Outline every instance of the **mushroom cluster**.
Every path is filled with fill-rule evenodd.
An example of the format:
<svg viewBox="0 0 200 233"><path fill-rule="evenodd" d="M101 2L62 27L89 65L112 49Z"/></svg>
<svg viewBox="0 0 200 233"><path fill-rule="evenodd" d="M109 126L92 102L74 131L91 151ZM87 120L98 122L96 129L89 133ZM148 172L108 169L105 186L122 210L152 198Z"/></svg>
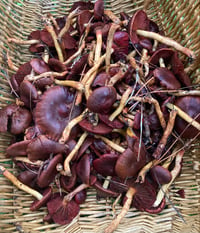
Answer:
<svg viewBox="0 0 200 233"><path fill-rule="evenodd" d="M139 10L131 17L122 11L119 18L112 11L104 9L103 0L97 0L94 4L90 2L78 2L74 3L68 15L61 18L55 18L49 14L43 18L44 29L31 32L26 42L12 38L8 38L9 43L30 44L29 50L37 56L17 69L10 59L8 65L17 72L9 80L16 98L16 102L0 110L0 132L10 132L15 136L11 144L6 151L7 157L12 158L20 172L17 178L1 165L0 169L4 176L11 180L17 187L33 195L36 199L29 208L33 211L47 205L48 215L44 217L44 221L67 224L73 220L79 213L79 205L85 201L88 188L92 187L96 189L98 198L112 197L117 199L121 198L122 210L106 229L105 232L113 232L130 207L134 207L141 211L152 213L158 213L165 208L165 195L170 185L179 174L181 169L181 163L185 147L183 139L192 141L200 136L200 98L199 91L194 90L190 80L179 57L179 53L183 53L191 59L195 59L195 54L171 39L165 36L156 23L149 19L144 10Z"/></svg>

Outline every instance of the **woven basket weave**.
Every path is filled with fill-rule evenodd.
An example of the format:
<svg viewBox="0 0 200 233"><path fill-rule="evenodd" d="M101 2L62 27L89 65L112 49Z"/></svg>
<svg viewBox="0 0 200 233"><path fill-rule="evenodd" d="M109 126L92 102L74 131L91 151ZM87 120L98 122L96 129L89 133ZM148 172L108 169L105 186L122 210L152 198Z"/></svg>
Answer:
<svg viewBox="0 0 200 233"><path fill-rule="evenodd" d="M182 172L180 176L172 185L168 194L167 207L161 214L153 215L146 213L140 212L135 209L131 209L121 223L116 232L182 232L186 233L199 232L200 226L200 173L199 169L200 155L200 149L199 142L195 142L188 150L184 157ZM87 199L85 204L81 205L81 210L79 216L70 224L66 226L60 226L56 224L51 224L43 223L42 219L46 212L46 208L42 208L40 211L32 212L29 209L30 203L34 200L31 196L24 193L16 188L2 176L0 176L0 232L46 232L50 233L57 232L102 232L112 219L112 204L110 199L97 201L94 190L89 190ZM8 103L15 102L12 95L7 81L14 71L9 70L6 61L6 51L8 50L13 62L18 66L31 59L32 55L28 52L27 46L21 46L7 43L6 37L17 37L25 40L31 31L43 27L41 20L42 15L50 12L55 16L61 16L66 14L74 1L66 0L1 0L0 5L0 108L5 107ZM200 4L198 0L154 0L145 2L142 0L106 0L105 7L112 10L116 14L123 11L131 15L137 10L146 7L149 17L157 22L167 35L193 50L194 50L198 58L188 69L194 83L199 84L200 80ZM11 139L11 135L7 134L0 134L0 162L12 172L17 175L17 171L11 161L5 157L5 150ZM180 189L184 189L186 198L182 199L176 192ZM181 214L185 222L178 216L175 210L171 205L172 203ZM118 213L122 207L118 206L116 208ZM190 64L185 64L186 68Z"/></svg>

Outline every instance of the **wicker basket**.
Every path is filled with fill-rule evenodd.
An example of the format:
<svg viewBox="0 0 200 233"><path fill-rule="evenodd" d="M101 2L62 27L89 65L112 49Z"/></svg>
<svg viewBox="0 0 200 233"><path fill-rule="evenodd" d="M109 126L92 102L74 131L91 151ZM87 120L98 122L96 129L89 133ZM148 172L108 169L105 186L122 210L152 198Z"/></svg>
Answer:
<svg viewBox="0 0 200 233"><path fill-rule="evenodd" d="M195 232L199 232L200 226L200 180L199 161L200 161L199 150L200 146L197 142L189 148L187 152L184 156L183 166L181 175L170 188L169 199L167 202L167 207L161 214L153 215L146 213L140 212L135 209L131 209L121 223L116 232L183 232L188 233ZM60 226L56 224L51 224L43 223L42 219L46 212L46 207L36 212L32 212L28 209L33 198L16 188L8 181L0 175L0 232L46 232L50 233L57 232L102 232L112 219L112 204L110 199L97 201L94 190L90 190L85 204L81 205L81 210L79 216L70 224L66 226ZM74 1L70 0L1 0L0 3L0 91L0 109L9 103L14 102L8 83L9 78L13 71L9 70L5 58L6 51L9 49L9 54L16 65L17 66L29 60L32 56L28 51L27 46L21 46L7 43L6 37L17 37L22 39L26 39L30 31L42 27L41 16L49 12L56 16L60 16L65 15ZM183 45L188 47L196 52L197 57L200 53L200 5L198 0L177 0L173 1L163 0L153 0L144 2L144 0L105 0L105 7L110 9L117 14L122 11L132 15L136 10L141 9L145 6L148 14L153 20L157 22L167 35L175 39ZM5 157L5 150L11 138L10 134L0 134L0 162L16 175L17 171L10 160ZM190 66L189 72L194 83L200 83L200 64L199 59ZM181 199L176 192L180 189L184 189L186 197ZM181 214L185 222L178 215L172 205L172 203ZM117 211L120 211L121 206L117 206Z"/></svg>

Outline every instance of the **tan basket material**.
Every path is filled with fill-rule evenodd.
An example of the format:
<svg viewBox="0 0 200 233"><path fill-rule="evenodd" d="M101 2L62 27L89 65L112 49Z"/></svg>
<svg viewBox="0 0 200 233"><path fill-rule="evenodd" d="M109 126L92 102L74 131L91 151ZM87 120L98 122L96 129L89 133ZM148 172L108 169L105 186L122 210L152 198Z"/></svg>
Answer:
<svg viewBox="0 0 200 233"><path fill-rule="evenodd" d="M199 169L200 155L199 144L197 143L190 148L184 156L183 167L181 175L173 184L168 194L170 202L167 201L168 208L164 210L161 214L152 215L131 209L121 223L116 232L161 232L186 233L199 232L200 226L200 173ZM17 189L8 181L4 177L0 176L0 232L22 232L26 233L31 232L46 232L50 233L57 232L102 232L113 217L112 212L112 203L110 199L97 201L94 190L90 190L85 204L81 205L80 215L70 224L66 226L60 226L56 224L51 224L43 223L42 219L46 212L45 207L36 212L29 211L29 206L33 199L32 197ZM0 108L14 101L8 82L9 78L14 72L8 69L6 62L6 51L9 50L9 54L17 67L34 56L28 52L27 46L21 46L7 43L7 37L17 37L25 40L30 32L38 28L42 28L41 16L49 12L56 16L60 16L65 15L74 1L60 0L0 0ZM195 51L197 56L200 57L200 4L198 0L153 0L151 1L146 1L147 11L148 15L161 26L166 35L170 36L182 44ZM122 11L132 15L136 10L144 8L144 0L109 0L105 2L105 6L113 11L117 14ZM0 162L16 175L17 171L10 160L5 157L5 150L11 138L10 134L0 134ZM196 84L200 84L200 64L199 59L191 66L190 72L191 77ZM180 198L176 192L180 189L185 189L186 199ZM186 223L178 216L171 204L172 203L183 217ZM117 211L120 211L121 206L117 206Z"/></svg>

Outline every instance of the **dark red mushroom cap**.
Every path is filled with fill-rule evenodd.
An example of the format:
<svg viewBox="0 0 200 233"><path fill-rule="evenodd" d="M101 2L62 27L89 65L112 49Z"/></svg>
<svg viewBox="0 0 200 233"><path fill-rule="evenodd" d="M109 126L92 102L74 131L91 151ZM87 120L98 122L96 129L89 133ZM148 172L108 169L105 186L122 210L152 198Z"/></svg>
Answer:
<svg viewBox="0 0 200 233"><path fill-rule="evenodd" d="M71 170L72 176L65 176L61 175L60 180L60 184L62 188L68 192L73 191L71 190L75 187L77 179L76 166L77 165L75 162L73 165L72 163Z"/></svg>
<svg viewBox="0 0 200 233"><path fill-rule="evenodd" d="M42 42L44 42L47 46L52 47L54 47L54 42L49 32L45 29L41 30L40 34L40 38Z"/></svg>
<svg viewBox="0 0 200 233"><path fill-rule="evenodd" d="M93 185L94 188L96 189L98 197L116 197L120 194L117 192L113 191L109 189L104 188L102 184L99 180L96 180L94 184Z"/></svg>
<svg viewBox="0 0 200 233"><path fill-rule="evenodd" d="M149 20L146 13L142 10L139 10L133 15L129 22L128 29L129 34L131 42L134 44L139 43L140 40L136 32L137 29L146 30L148 31L149 29Z"/></svg>
<svg viewBox="0 0 200 233"><path fill-rule="evenodd" d="M12 113L11 122L10 131L11 133L16 135L22 133L26 132L25 131L30 125L32 121L32 116L30 112L26 109L24 108L18 107L18 109Z"/></svg>
<svg viewBox="0 0 200 233"><path fill-rule="evenodd" d="M62 196L56 196L56 197L51 199L47 204L48 211L54 222L59 224L61 225L65 225L69 223L78 215L80 208L78 204L73 200L70 201L66 203L63 200L64 195L60 195Z"/></svg>
<svg viewBox="0 0 200 233"><path fill-rule="evenodd" d="M90 159L88 154L85 154L80 160L77 165L76 168L76 172L78 176L81 180L84 183L89 185L90 179L90 170L91 168L90 163Z"/></svg>
<svg viewBox="0 0 200 233"><path fill-rule="evenodd" d="M19 86L20 84L24 79L25 76L31 73L32 67L30 63L31 62L26 62L28 63L25 63L19 67L19 68L15 75L15 79L18 84Z"/></svg>
<svg viewBox="0 0 200 233"><path fill-rule="evenodd" d="M74 198L76 203L80 205L81 204L85 202L87 195L87 193L85 189L81 191L76 194Z"/></svg>
<svg viewBox="0 0 200 233"><path fill-rule="evenodd" d="M153 166L155 167L151 168L150 173L154 181L160 185L169 183L171 181L172 177L172 176L169 170L161 166Z"/></svg>
<svg viewBox="0 0 200 233"><path fill-rule="evenodd" d="M104 12L104 1L102 0L97 0L94 5L94 18L97 20L101 20Z"/></svg>
<svg viewBox="0 0 200 233"><path fill-rule="evenodd" d="M47 135L48 137L49 138L57 141L61 137L62 133L68 122L74 98L74 93L70 92L68 88L57 86L55 86L50 88L45 92L41 98L41 101L38 102L35 109L35 122L39 129L42 133ZM72 112L73 117L75 117L80 114L80 109L78 108L74 108Z"/></svg>
<svg viewBox="0 0 200 233"><path fill-rule="evenodd" d="M27 170L20 172L21 173L17 176L18 180L19 180L24 184L32 188L34 188L36 185L37 173L34 171L30 170Z"/></svg>
<svg viewBox="0 0 200 233"><path fill-rule="evenodd" d="M99 113L107 113L111 110L110 109L116 100L117 96L116 91L114 87L104 86L106 87L100 87L95 89L89 97L87 101L87 106L92 112Z"/></svg>
<svg viewBox="0 0 200 233"><path fill-rule="evenodd" d="M42 60L38 58L33 58L30 62L30 64L35 72L38 74L40 74L50 71L50 69L48 65Z"/></svg>
<svg viewBox="0 0 200 233"><path fill-rule="evenodd" d="M177 98L174 104L177 106L195 120L200 123L200 97L198 96L186 96ZM196 136L199 132L197 129L192 126L188 126L189 124L181 118L178 116L177 115L175 122L175 126L174 128L178 134L181 134L181 137L186 138L192 138ZM200 137L200 136L198 137L199 139ZM187 130L186 128L187 126Z"/></svg>
<svg viewBox="0 0 200 233"><path fill-rule="evenodd" d="M89 10L83 10L77 17L77 28L80 34L81 35L82 35L86 28L85 25L86 24L89 22L93 15Z"/></svg>
<svg viewBox="0 0 200 233"><path fill-rule="evenodd" d="M62 154L57 154L57 155L53 157L54 158L48 160L44 162L44 164L40 170L40 171L37 178L37 183L40 188L44 188L48 186L53 180L58 172L56 168L56 167L58 163L62 163L63 159L63 158Z"/></svg>
<svg viewBox="0 0 200 233"><path fill-rule="evenodd" d="M147 153L143 142L140 148L140 154L139 151L139 140L136 140L133 145L132 148L127 148L119 157L116 163L115 170L116 173L120 178L125 179L125 178L135 176L140 169L145 165L146 161L146 153Z"/></svg>
<svg viewBox="0 0 200 233"><path fill-rule="evenodd" d="M61 153L65 152L67 149L65 145L54 141L49 139L46 136L42 135L37 136L39 137L32 139L27 148L27 154L29 159L34 161L35 160L45 160L49 158L50 154L54 154Z"/></svg>
<svg viewBox="0 0 200 233"><path fill-rule="evenodd" d="M13 144L8 147L7 146L6 153L7 155L13 157L19 156L23 156L27 155L27 150L28 144L32 141L30 140L27 140L23 141L17 142Z"/></svg>
<svg viewBox="0 0 200 233"><path fill-rule="evenodd" d="M159 65L159 59L162 58L163 58L164 61L166 66L169 64L172 66L172 70L174 74L181 84L185 86L189 86L191 85L191 81L187 74L186 74L184 70L184 66L178 56L178 53L172 49L168 48L162 48L158 50L150 57L149 62L150 66L157 65L155 66Z"/></svg>
<svg viewBox="0 0 200 233"><path fill-rule="evenodd" d="M37 90L33 84L27 80L23 80L23 81L20 85L20 97L21 101L23 101L25 106L31 109L32 108L33 108L35 104L38 99L38 95Z"/></svg>
<svg viewBox="0 0 200 233"><path fill-rule="evenodd" d="M161 68L156 68L153 72L154 77L158 80L161 86L166 89L173 90L175 89L176 90L180 88L181 86L180 82L178 81L172 72L168 69L164 67L159 67Z"/></svg>
<svg viewBox="0 0 200 233"><path fill-rule="evenodd" d="M135 183L134 186L135 190L136 188L136 192L133 198L133 200L132 205L139 210L144 211L144 209L151 208L154 203L156 199L156 191L153 185L152 185L147 181L143 182L145 183Z"/></svg>
<svg viewBox="0 0 200 233"><path fill-rule="evenodd" d="M87 2L83 1L77 1L79 2L74 2L69 12L71 12L78 8L80 11L85 10L92 10L94 8L94 4L90 1Z"/></svg>
<svg viewBox="0 0 200 233"><path fill-rule="evenodd" d="M95 159L93 162L93 166L94 168L97 172L98 173L104 176L114 176L115 174L115 165L118 158L118 155L114 154L105 154L103 155L99 158Z"/></svg>
<svg viewBox="0 0 200 233"><path fill-rule="evenodd" d="M35 211L41 208L41 207L46 205L46 204L50 199L52 195L52 189L53 188L49 187L45 189L43 193L43 198L40 200L35 200L31 205L30 209L31 211Z"/></svg>
<svg viewBox="0 0 200 233"><path fill-rule="evenodd" d="M82 126L80 127L87 131L92 133L99 134L104 135L102 134L107 134L111 132L112 132L113 129L107 125L102 122L98 122L98 124L97 125L93 125L89 120L86 119L82 120L80 123L79 121L79 125Z"/></svg>
<svg viewBox="0 0 200 233"><path fill-rule="evenodd" d="M108 73L104 72L99 72L101 73L98 73L94 80L92 84L92 87L98 87L105 86L106 82L108 82L110 78L110 75Z"/></svg>
<svg viewBox="0 0 200 233"><path fill-rule="evenodd" d="M98 114L99 117L101 121L108 125L110 127L114 129L114 128L116 129L120 129L124 127L124 124L117 119L117 118L112 121L109 120L109 115L107 114Z"/></svg>
<svg viewBox="0 0 200 233"><path fill-rule="evenodd" d="M63 72L67 70L67 67L61 62L57 59L55 58L51 58L48 60L48 64L50 68L50 69L56 72Z"/></svg>

